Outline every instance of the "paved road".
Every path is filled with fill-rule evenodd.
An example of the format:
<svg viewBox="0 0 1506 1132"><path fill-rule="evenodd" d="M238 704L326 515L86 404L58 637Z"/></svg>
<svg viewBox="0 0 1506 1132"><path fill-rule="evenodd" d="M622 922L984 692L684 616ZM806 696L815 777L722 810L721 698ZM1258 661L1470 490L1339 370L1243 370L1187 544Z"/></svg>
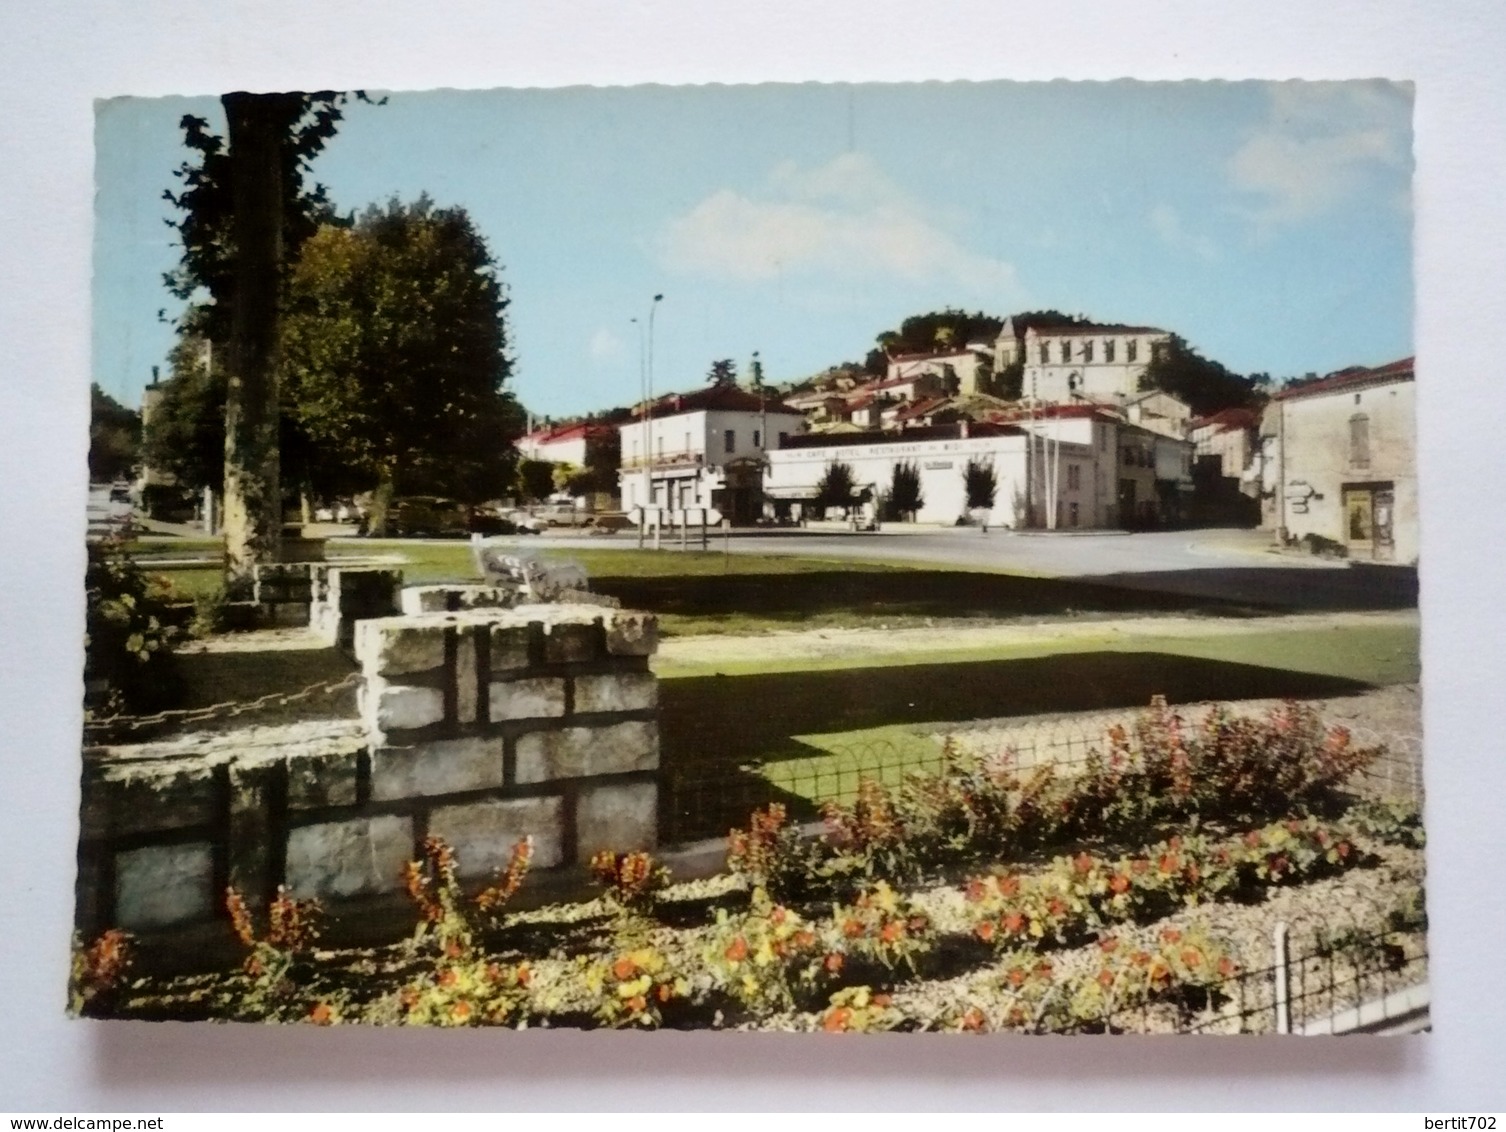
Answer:
<svg viewBox="0 0 1506 1132"><path fill-rule="evenodd" d="M87 506L87 538L97 539L120 529L130 522L132 509L130 502L110 500L111 484L90 484Z"/></svg>

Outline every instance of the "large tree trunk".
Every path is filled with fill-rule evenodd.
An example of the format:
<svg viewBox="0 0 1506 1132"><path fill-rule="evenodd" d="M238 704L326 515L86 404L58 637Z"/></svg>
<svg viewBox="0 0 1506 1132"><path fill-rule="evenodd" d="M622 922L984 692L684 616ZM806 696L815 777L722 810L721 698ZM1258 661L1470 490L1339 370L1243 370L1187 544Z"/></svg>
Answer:
<svg viewBox="0 0 1506 1132"><path fill-rule="evenodd" d="M282 518L279 466L279 410L277 366L280 273L282 257L284 136L287 128L286 96L239 93L223 96L228 125L234 267L229 351L223 510L227 576L232 580L247 578L254 564L277 561Z"/></svg>

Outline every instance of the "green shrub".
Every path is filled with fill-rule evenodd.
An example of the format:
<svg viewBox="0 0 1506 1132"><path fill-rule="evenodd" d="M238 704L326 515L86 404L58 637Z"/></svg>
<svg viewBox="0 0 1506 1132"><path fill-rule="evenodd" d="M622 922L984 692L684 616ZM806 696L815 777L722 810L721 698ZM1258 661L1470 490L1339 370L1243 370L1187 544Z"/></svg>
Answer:
<svg viewBox="0 0 1506 1132"><path fill-rule="evenodd" d="M180 634L170 623L169 597L172 589L164 579L143 572L119 539L106 539L89 546L86 579L86 703L92 716L108 716L124 712L149 712L173 705L181 688L171 651Z"/></svg>

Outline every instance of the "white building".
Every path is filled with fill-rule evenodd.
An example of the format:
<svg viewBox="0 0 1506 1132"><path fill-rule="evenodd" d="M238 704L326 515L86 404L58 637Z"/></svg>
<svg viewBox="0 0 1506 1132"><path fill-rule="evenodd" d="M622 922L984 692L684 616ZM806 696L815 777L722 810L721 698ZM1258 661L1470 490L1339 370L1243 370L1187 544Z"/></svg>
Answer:
<svg viewBox="0 0 1506 1132"><path fill-rule="evenodd" d="M614 426L587 422L575 422L536 429L515 440L515 446L525 459L585 467L598 446L616 444L618 431Z"/></svg>
<svg viewBox="0 0 1506 1132"><path fill-rule="evenodd" d="M1027 500L1035 500L1038 526L1048 475L1053 477L1060 526L1096 527L1103 510L1094 494L1093 453L1087 446L1066 441L1054 446L1049 472L1040 441L1018 427L956 424L917 429L907 434L857 434L840 437L804 436L789 446L770 453L764 492L780 515L798 508L802 517L810 517L819 485L832 464L847 464L860 497L870 501L890 490L896 465L911 465L918 474L922 504L914 519L920 523L951 524L968 513L965 472L970 461L991 465L995 478L995 499L989 521L1007 528L1027 526Z"/></svg>
<svg viewBox="0 0 1506 1132"><path fill-rule="evenodd" d="M995 344L995 368L1000 371L1015 362L1023 363L1023 395L1049 402L1067 402L1080 399L1120 405L1140 393L1140 380L1150 362L1169 344L1172 335L1158 328L1095 324L1026 329L1022 335L1017 335L1012 320L1007 320Z"/></svg>
<svg viewBox="0 0 1506 1132"><path fill-rule="evenodd" d="M969 394L987 391L979 389L979 378L983 360L971 347L966 349L932 353L895 355L888 360L885 378L881 388L898 392L907 400L923 396L945 393Z"/></svg>
<svg viewBox="0 0 1506 1132"><path fill-rule="evenodd" d="M1264 522L1285 541L1322 540L1317 546L1338 544L1354 559L1414 564L1419 555L1414 359L1408 358L1379 367L1346 369L1312 383L1279 392L1265 409L1260 428L1261 448L1250 474L1261 482Z"/></svg>
<svg viewBox="0 0 1506 1132"><path fill-rule="evenodd" d="M658 399L647 416L620 426L621 460L619 479L623 510L632 511L646 504L652 509L714 508L736 525L754 521L760 512L762 472L767 454L785 439L804 431L804 415L773 398L764 399L733 386L715 386Z"/></svg>

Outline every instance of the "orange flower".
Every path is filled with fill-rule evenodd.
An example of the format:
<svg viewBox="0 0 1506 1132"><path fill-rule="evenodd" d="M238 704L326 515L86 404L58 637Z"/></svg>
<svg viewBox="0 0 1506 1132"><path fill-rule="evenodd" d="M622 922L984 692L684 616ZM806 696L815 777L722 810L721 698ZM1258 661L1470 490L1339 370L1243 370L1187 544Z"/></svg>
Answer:
<svg viewBox="0 0 1506 1132"><path fill-rule="evenodd" d="M1175 928L1164 928L1159 935L1163 943L1174 944L1181 940L1182 934L1180 930Z"/></svg>
<svg viewBox="0 0 1506 1132"><path fill-rule="evenodd" d="M777 906L769 913L769 919L771 923L777 926L783 923L787 915L787 910L782 906Z"/></svg>
<svg viewBox="0 0 1506 1132"><path fill-rule="evenodd" d="M986 920L979 923L975 928L975 932L980 939L985 943L990 942L993 938L995 929L993 921Z"/></svg>
<svg viewBox="0 0 1506 1132"><path fill-rule="evenodd" d="M887 994L878 994L873 996L871 1000L874 1006L879 1007L889 1007L892 1003L892 996Z"/></svg>
<svg viewBox="0 0 1506 1132"><path fill-rule="evenodd" d="M453 967L446 967L441 971L437 980L440 986L447 987L455 985L458 981L458 973Z"/></svg>
<svg viewBox="0 0 1506 1132"><path fill-rule="evenodd" d="M1093 866L1093 859L1087 852L1082 852L1074 859L1073 864L1075 871L1083 873L1087 873L1091 871Z"/></svg>
<svg viewBox="0 0 1506 1132"><path fill-rule="evenodd" d="M984 1029L986 1022L983 1012L978 1007L972 1007L965 1012L961 1020L961 1028L966 1031L973 1032L980 1032Z"/></svg>
<svg viewBox="0 0 1506 1132"><path fill-rule="evenodd" d="M451 939L446 942L444 953L447 958L456 959L461 957L463 953L463 949L458 940Z"/></svg>
<svg viewBox="0 0 1506 1132"><path fill-rule="evenodd" d="M1130 878L1121 873L1115 873L1111 879L1109 886L1112 892L1119 894L1126 892L1131 886Z"/></svg>
<svg viewBox="0 0 1506 1132"><path fill-rule="evenodd" d="M880 935L881 940L886 943L893 943L898 941L901 937L903 933L903 925L897 921L890 921L883 926Z"/></svg>
<svg viewBox="0 0 1506 1132"><path fill-rule="evenodd" d="M1191 969L1195 969L1201 965L1203 957L1197 949L1189 947L1182 950L1181 954L1181 958L1184 965Z"/></svg>
<svg viewBox="0 0 1506 1132"><path fill-rule="evenodd" d="M331 1025L335 1018L333 1009L328 1003L320 1002L314 1006L310 1013L310 1021L318 1025Z"/></svg>
<svg viewBox="0 0 1506 1132"><path fill-rule="evenodd" d="M1097 981L1102 987L1107 988L1111 986L1115 980L1115 976L1112 970L1105 968L1098 973Z"/></svg>
<svg viewBox="0 0 1506 1132"><path fill-rule="evenodd" d="M451 1010L451 1015L454 1020L462 1022L467 1020L470 1016L471 1012L471 1006L466 1000L456 1001Z"/></svg>
<svg viewBox="0 0 1506 1132"><path fill-rule="evenodd" d="M1001 895L1007 897L1012 897L1018 894L1020 886L1019 877L1008 875L997 878L996 885Z"/></svg>
<svg viewBox="0 0 1506 1132"><path fill-rule="evenodd" d="M816 938L813 932L807 929L799 932L793 937L792 941L795 946L799 948L806 948L811 946L815 943Z"/></svg>
<svg viewBox="0 0 1506 1132"><path fill-rule="evenodd" d="M974 877L967 883L965 894L966 902L975 903L982 901L985 897L986 893L984 882Z"/></svg>
<svg viewBox="0 0 1506 1132"><path fill-rule="evenodd" d="M823 1016L822 1027L823 1031L830 1033L845 1032L848 1028L852 1014L851 1008L846 1007L834 1007Z"/></svg>
<svg viewBox="0 0 1506 1132"><path fill-rule="evenodd" d="M1352 847L1348 841L1341 841L1335 846L1335 850L1340 859L1347 859Z"/></svg>
<svg viewBox="0 0 1506 1132"><path fill-rule="evenodd" d="M749 949L745 938L739 935L732 942L725 951L725 956L729 962L738 963L748 957Z"/></svg>
<svg viewBox="0 0 1506 1132"><path fill-rule="evenodd" d="M619 981L628 981L633 977L637 969L636 963L629 957L624 956L615 961L612 968L612 974Z"/></svg>
<svg viewBox="0 0 1506 1132"><path fill-rule="evenodd" d="M1008 980L1012 986L1017 988L1022 986L1028 974L1021 968L1016 967L1011 969L1008 973Z"/></svg>
<svg viewBox="0 0 1506 1132"><path fill-rule="evenodd" d="M1059 898L1053 897L1048 907L1048 913L1054 917L1061 917L1066 911L1066 905Z"/></svg>
<svg viewBox="0 0 1506 1132"><path fill-rule="evenodd" d="M859 920L850 918L843 923L843 934L849 938L855 938L861 936L864 931L863 925Z"/></svg>
<svg viewBox="0 0 1506 1132"><path fill-rule="evenodd" d="M1218 973L1221 977L1226 978L1230 977L1235 973L1236 967L1232 960L1226 956L1220 959L1218 966Z"/></svg>
<svg viewBox="0 0 1506 1132"><path fill-rule="evenodd" d="M516 980L519 986L523 987L527 987L531 981L532 973L530 968L526 963L522 963L517 968L515 974Z"/></svg>
<svg viewBox="0 0 1506 1132"><path fill-rule="evenodd" d="M834 974L841 971L844 961L843 954L834 952L829 954L825 957L824 964L827 971Z"/></svg>
<svg viewBox="0 0 1506 1132"><path fill-rule="evenodd" d="M1119 940L1115 937L1109 936L1100 939L1098 946L1105 953L1111 953L1117 949Z"/></svg>
<svg viewBox="0 0 1506 1132"><path fill-rule="evenodd" d="M1003 924L1006 931L1012 934L1017 934L1022 930L1024 923L1024 918L1022 914L1018 912L1011 912L1004 917Z"/></svg>
<svg viewBox="0 0 1506 1132"><path fill-rule="evenodd" d="M643 995L635 995L627 1000L627 1005L629 1009L635 1013L641 1013L645 1011L647 1007L647 1002Z"/></svg>
<svg viewBox="0 0 1506 1132"><path fill-rule="evenodd" d="M661 1003L667 1003L673 998L674 992L672 985L666 983L658 985L656 993L658 998Z"/></svg>

